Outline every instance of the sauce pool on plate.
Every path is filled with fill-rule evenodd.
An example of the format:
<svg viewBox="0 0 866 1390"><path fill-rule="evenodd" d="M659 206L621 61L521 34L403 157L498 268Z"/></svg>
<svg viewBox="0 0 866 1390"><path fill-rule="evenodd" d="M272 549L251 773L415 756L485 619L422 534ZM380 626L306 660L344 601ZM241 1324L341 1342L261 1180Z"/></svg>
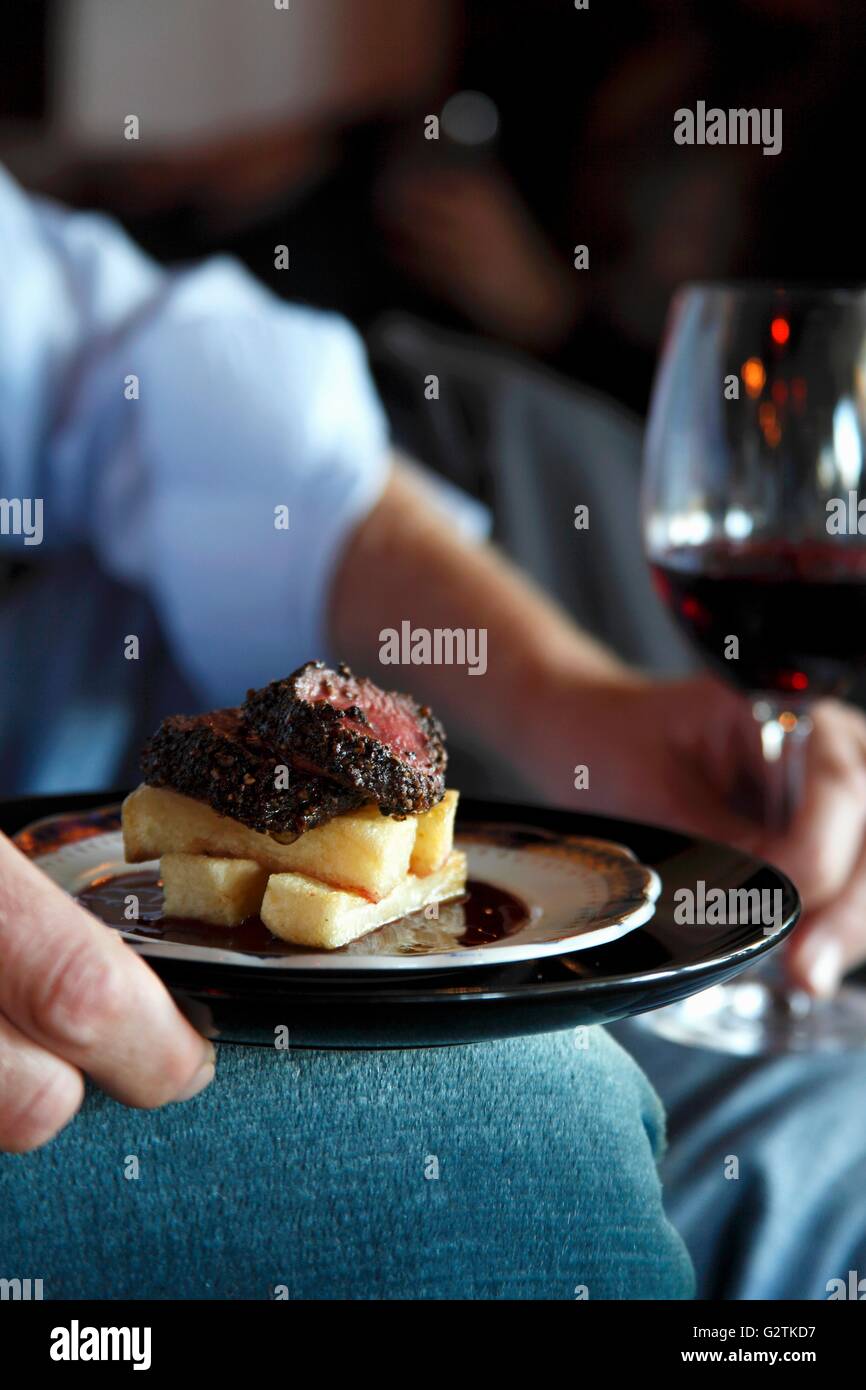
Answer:
<svg viewBox="0 0 866 1390"><path fill-rule="evenodd" d="M309 949L275 937L256 915L235 927L221 927L199 921L164 916L162 886L156 870L118 873L96 881L77 895L79 902L107 925L131 932L144 939L162 940L264 956L282 956L306 953ZM428 945L429 954L458 946L473 948L500 941L519 931L529 920L529 910L521 900L503 888L469 879L464 895L439 906L439 918L427 921L422 911L400 921L430 930L433 936L438 922L442 926L441 943ZM358 945L399 925L392 922L359 939ZM397 946L398 953L424 951L422 943ZM128 914L130 896L137 899L137 913L133 919ZM345 947L333 954L346 954Z"/></svg>

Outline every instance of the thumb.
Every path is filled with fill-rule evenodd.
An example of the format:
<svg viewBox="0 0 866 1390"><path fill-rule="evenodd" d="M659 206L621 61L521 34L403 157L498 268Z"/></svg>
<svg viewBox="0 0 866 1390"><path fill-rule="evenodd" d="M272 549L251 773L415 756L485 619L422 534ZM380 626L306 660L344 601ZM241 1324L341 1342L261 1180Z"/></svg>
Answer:
<svg viewBox="0 0 866 1390"><path fill-rule="evenodd" d="M840 764L832 749L817 746L810 754L803 799L790 824L784 832L760 837L756 843L756 852L788 874L798 888L806 911L813 914L832 903L843 893L859 861L866 828L866 784L862 767L849 760Z"/></svg>
<svg viewBox="0 0 866 1390"><path fill-rule="evenodd" d="M866 852L860 858L848 885L835 901L807 917L791 938L786 953L786 969L793 982L818 996L827 997L834 994L844 974L866 960Z"/></svg>

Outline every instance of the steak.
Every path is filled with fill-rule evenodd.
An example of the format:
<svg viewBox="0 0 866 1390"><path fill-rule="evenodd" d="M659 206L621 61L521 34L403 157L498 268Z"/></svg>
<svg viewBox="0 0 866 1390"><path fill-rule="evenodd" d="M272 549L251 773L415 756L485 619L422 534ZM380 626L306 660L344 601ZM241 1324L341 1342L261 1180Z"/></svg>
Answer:
<svg viewBox="0 0 866 1390"><path fill-rule="evenodd" d="M176 715L167 718L143 748L141 763L147 784L168 788L211 806L219 814L234 818L250 828L289 840L371 799L360 790L290 769L287 788L277 787L277 769L288 763L248 727L241 708L229 708L195 716Z"/></svg>
<svg viewBox="0 0 866 1390"><path fill-rule="evenodd" d="M356 676L343 664L334 671L320 662L309 662L285 679L248 693L243 712L252 730L300 772L329 779L366 800L376 800L383 814L397 817L426 811L442 799L445 789L446 754L443 728L428 707L420 707L408 695L384 691L367 679Z"/></svg>

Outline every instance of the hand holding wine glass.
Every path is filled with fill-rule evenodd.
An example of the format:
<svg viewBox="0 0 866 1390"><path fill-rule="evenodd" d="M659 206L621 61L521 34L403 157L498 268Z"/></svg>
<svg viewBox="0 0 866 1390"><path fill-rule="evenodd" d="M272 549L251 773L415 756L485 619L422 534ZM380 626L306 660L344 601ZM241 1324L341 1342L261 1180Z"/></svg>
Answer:
<svg viewBox="0 0 866 1390"><path fill-rule="evenodd" d="M737 807L753 814L779 843L796 842L798 822L816 811L803 802L817 699L843 694L866 659L866 516L866 478L863 467L866 432L866 293L710 286L686 289L676 299L654 393L648 436L643 521L646 548L659 593L716 672L749 695L763 758L756 775L744 775L732 789ZM833 1013L805 1009L803 999L767 987L760 1008L754 982L729 987L727 1003L720 1006L716 1045L727 1046L739 1028L738 1051L780 1050L785 1046L866 1046L866 993L853 991L836 1001ZM827 952L840 933L849 941L866 892L845 905L821 904ZM861 815L838 827L841 835L862 834ZM796 882L811 873L808 858L791 868ZM793 947L794 962L806 947Z"/></svg>

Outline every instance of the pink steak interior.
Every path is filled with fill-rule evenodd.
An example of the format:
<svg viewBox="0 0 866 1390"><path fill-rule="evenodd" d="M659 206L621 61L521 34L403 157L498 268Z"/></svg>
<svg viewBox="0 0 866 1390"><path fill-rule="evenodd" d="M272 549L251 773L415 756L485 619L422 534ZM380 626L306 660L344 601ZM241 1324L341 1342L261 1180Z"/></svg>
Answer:
<svg viewBox="0 0 866 1390"><path fill-rule="evenodd" d="M356 706L362 709L369 723L365 725L350 718L345 721L347 728L366 736L372 735L390 748L393 753L408 762L429 761L427 742L417 720L417 714L401 698L383 691L365 678L347 678L333 672L311 670L299 679L296 689L299 697L311 703L328 703L336 709L344 710Z"/></svg>

